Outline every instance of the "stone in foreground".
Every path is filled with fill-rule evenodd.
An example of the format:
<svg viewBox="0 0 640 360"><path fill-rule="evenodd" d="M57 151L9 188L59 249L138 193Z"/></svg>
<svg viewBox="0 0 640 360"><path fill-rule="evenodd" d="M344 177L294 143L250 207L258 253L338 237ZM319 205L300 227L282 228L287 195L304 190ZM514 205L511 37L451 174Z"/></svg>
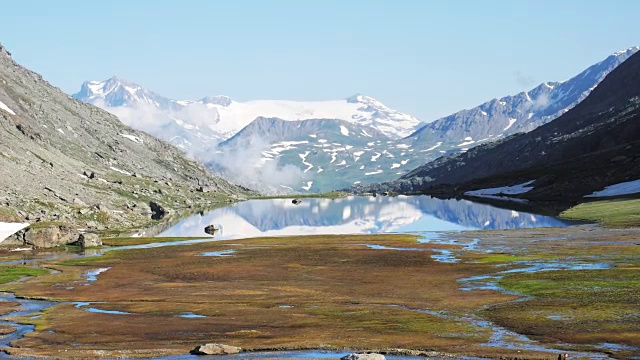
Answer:
<svg viewBox="0 0 640 360"><path fill-rule="evenodd" d="M97 247L102 246L102 242L100 238L97 234L87 233L81 233L78 239L77 244L84 248L89 247Z"/></svg>
<svg viewBox="0 0 640 360"><path fill-rule="evenodd" d="M384 360L386 359L384 355L376 353L352 353L350 354L345 356L340 359L342 360Z"/></svg>
<svg viewBox="0 0 640 360"><path fill-rule="evenodd" d="M211 344L206 344L198 346L193 350L192 349L191 354L198 355L219 355L236 354L241 352L242 348L221 344L209 343Z"/></svg>

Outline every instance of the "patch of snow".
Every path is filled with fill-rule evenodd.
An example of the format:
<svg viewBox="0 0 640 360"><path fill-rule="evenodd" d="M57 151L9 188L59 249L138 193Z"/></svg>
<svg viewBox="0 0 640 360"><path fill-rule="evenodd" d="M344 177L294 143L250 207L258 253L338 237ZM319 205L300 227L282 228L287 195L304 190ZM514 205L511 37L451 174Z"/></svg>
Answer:
<svg viewBox="0 0 640 360"><path fill-rule="evenodd" d="M401 165L406 165L409 161L410 160L406 159L401 161Z"/></svg>
<svg viewBox="0 0 640 360"><path fill-rule="evenodd" d="M527 118L528 120L532 118L534 114L535 113L531 112L529 114L528 112Z"/></svg>
<svg viewBox="0 0 640 360"><path fill-rule="evenodd" d="M119 135L130 140L136 143L143 144L144 142L141 138L131 135L125 134L121 134Z"/></svg>
<svg viewBox="0 0 640 360"><path fill-rule="evenodd" d="M340 126L340 130L342 134L343 135L345 136L349 136L349 131L345 126L341 125Z"/></svg>
<svg viewBox="0 0 640 360"><path fill-rule="evenodd" d="M12 223L0 222L0 243L10 236L26 227L30 225L29 223Z"/></svg>
<svg viewBox="0 0 640 360"><path fill-rule="evenodd" d="M5 104L1 101L0 102L0 109L4 110L5 111L12 115L16 115L17 114L13 111Z"/></svg>
<svg viewBox="0 0 640 360"><path fill-rule="evenodd" d="M371 157L371 161L373 162L377 161L377 159L383 154L379 153L376 153L376 155L374 155Z"/></svg>
<svg viewBox="0 0 640 360"><path fill-rule="evenodd" d="M319 173L325 170L321 167L318 167L317 173Z"/></svg>
<svg viewBox="0 0 640 360"><path fill-rule="evenodd" d="M593 192L592 194L583 197L602 197L622 195L638 193L640 192L640 179L638 180L626 182L610 185L606 187L602 190Z"/></svg>
<svg viewBox="0 0 640 360"><path fill-rule="evenodd" d="M507 130L518 120L514 118L509 118L509 124L502 130L505 131Z"/></svg>
<svg viewBox="0 0 640 360"><path fill-rule="evenodd" d="M367 137L373 137L369 134L363 129L362 131L361 129L362 134Z"/></svg>
<svg viewBox="0 0 640 360"><path fill-rule="evenodd" d="M340 166L341 165L346 165L346 160L342 160L340 163L336 164L336 165Z"/></svg>
<svg viewBox="0 0 640 360"><path fill-rule="evenodd" d="M64 131L60 128L55 129L62 134L65 135Z"/></svg>
<svg viewBox="0 0 640 360"><path fill-rule="evenodd" d="M473 144L474 143L476 142L472 140L469 141L466 141L462 143L457 145L458 147L462 147Z"/></svg>
<svg viewBox="0 0 640 360"><path fill-rule="evenodd" d="M395 146L397 147L395 148L402 149L406 149L410 148L410 145L406 144L399 144Z"/></svg>
<svg viewBox="0 0 640 360"><path fill-rule="evenodd" d="M464 194L469 196L484 197L488 195L513 195L522 194L527 192L533 189L533 186L527 186L531 184L536 180L532 180L524 183L511 186L499 187L494 188L482 189L470 191L465 192Z"/></svg>
<svg viewBox="0 0 640 360"><path fill-rule="evenodd" d="M395 164L392 164L391 169L399 168L401 165L397 163L393 163Z"/></svg>
<svg viewBox="0 0 640 360"><path fill-rule="evenodd" d="M313 138L316 138L318 136L314 134L310 134L309 136Z"/></svg>
<svg viewBox="0 0 640 360"><path fill-rule="evenodd" d="M131 176L132 174L124 170L113 167L110 167L110 169L115 171L126 175Z"/></svg>
<svg viewBox="0 0 640 360"><path fill-rule="evenodd" d="M439 143L435 143L437 144L423 151L431 151L437 148L442 145L442 142L437 142Z"/></svg>
<svg viewBox="0 0 640 360"><path fill-rule="evenodd" d="M364 174L366 176L378 174L383 173L383 170L375 170L377 171L369 172L368 172Z"/></svg>

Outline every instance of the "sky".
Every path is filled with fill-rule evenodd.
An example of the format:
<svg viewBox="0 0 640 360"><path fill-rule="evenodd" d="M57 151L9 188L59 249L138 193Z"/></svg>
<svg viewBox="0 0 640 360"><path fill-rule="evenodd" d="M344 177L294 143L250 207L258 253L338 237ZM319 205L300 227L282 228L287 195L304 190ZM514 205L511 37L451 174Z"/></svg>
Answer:
<svg viewBox="0 0 640 360"><path fill-rule="evenodd" d="M3 3L0 9L0 41L20 64L40 73L51 83L68 93L77 92L84 80L103 80L115 75L137 83L164 96L176 99L195 99L210 95L227 95L238 101L262 99L319 100L340 99L359 93L374 97L391 108L431 121L462 109L476 106L488 100L530 89L541 82L566 80L616 51L640 44L637 17L640 12L640 1L507 0L503 1L351 0L195 0L187 1L153 0L121 1L22 0Z"/></svg>

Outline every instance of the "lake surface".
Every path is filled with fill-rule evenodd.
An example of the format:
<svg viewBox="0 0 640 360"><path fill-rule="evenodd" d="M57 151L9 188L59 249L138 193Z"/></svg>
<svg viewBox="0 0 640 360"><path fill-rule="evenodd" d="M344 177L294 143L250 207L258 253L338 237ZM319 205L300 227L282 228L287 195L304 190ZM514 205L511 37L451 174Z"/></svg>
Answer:
<svg viewBox="0 0 640 360"><path fill-rule="evenodd" d="M158 236L167 237L208 236L204 231L205 226L213 224L219 225L221 230L215 234L216 239L230 239L265 236L329 234L417 233L487 229L485 230L542 227L565 227L567 223L557 218L510 210L464 200L451 199L445 200L425 196L369 197L352 196L347 198L331 199L303 198L301 204L295 206L290 199L277 199L251 200L187 217L163 232Z"/></svg>

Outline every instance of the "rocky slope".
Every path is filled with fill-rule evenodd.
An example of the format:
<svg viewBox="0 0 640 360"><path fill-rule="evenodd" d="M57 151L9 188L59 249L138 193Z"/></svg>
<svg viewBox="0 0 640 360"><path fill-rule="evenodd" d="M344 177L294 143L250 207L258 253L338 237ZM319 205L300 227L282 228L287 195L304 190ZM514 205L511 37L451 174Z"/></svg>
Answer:
<svg viewBox="0 0 640 360"><path fill-rule="evenodd" d="M476 147L464 153L441 158L415 169L397 181L368 188L362 187L354 191L360 191L385 188L401 191L461 193L474 190L501 187L509 187L494 195L510 195L516 198L551 201L577 199L612 184L640 179L640 54L635 54L609 74L591 93L584 101L557 119L526 134L517 134L501 141Z"/></svg>
<svg viewBox="0 0 640 360"><path fill-rule="evenodd" d="M148 223L153 212L158 218L171 210L193 206L213 206L214 202L227 201L230 196L236 198L245 194L246 190L211 174L200 165L185 158L182 152L166 143L122 124L116 117L98 108L73 99L48 83L39 75L22 67L13 61L7 51L0 46L0 172L0 221L24 221L38 224L31 229L49 228L53 221L60 242L67 242L66 233L72 236L74 225L94 231L143 225ZM212 191L207 193L195 191L200 186ZM153 202L160 206L149 206Z"/></svg>
<svg viewBox="0 0 640 360"><path fill-rule="evenodd" d="M266 193L323 192L356 184L388 181L404 175L418 164L422 164L442 156L467 151L475 146L499 140L518 132L527 132L560 116L584 99L606 75L639 49L634 47L611 55L567 81L543 83L529 91L489 101L470 110L463 110L428 124L412 133L419 124L418 119L391 109L371 97L356 95L344 100L311 102L264 100L237 102L225 96L208 97L194 101L181 101L165 98L131 82L116 78L103 81L85 82L75 97L102 107L115 114L125 123L147 131L181 148L210 167L239 183L257 188ZM316 119L323 121L325 131L308 128L306 134L301 134L301 120ZM262 126L267 118L281 119L277 126ZM230 160L241 155L244 167L238 167ZM371 135L363 144L355 134L363 133ZM250 138L252 146L247 147L243 138ZM339 130L341 126L348 128L346 136ZM253 129L249 134L244 128Z"/></svg>
<svg viewBox="0 0 640 360"><path fill-rule="evenodd" d="M315 119L299 121L286 121L281 119L259 117L231 138L219 145L216 153L206 165L236 182L266 193L280 193L303 192L317 193L351 185L367 178L376 181L387 179L388 173L401 174L402 168L410 169L406 159L412 154L402 147L396 147L392 140L374 128L336 119ZM238 167L238 159L242 159L244 166Z"/></svg>
<svg viewBox="0 0 640 360"><path fill-rule="evenodd" d="M505 97L491 100L471 109L463 110L425 125L408 138L415 147L427 148L440 144L438 150L461 149L469 148L487 141L491 141L520 132L528 132L555 119L568 111L586 98L591 91L614 69L638 51L640 47L633 47L628 49L614 53L603 60L591 66L569 80L561 82L545 82L528 91Z"/></svg>

